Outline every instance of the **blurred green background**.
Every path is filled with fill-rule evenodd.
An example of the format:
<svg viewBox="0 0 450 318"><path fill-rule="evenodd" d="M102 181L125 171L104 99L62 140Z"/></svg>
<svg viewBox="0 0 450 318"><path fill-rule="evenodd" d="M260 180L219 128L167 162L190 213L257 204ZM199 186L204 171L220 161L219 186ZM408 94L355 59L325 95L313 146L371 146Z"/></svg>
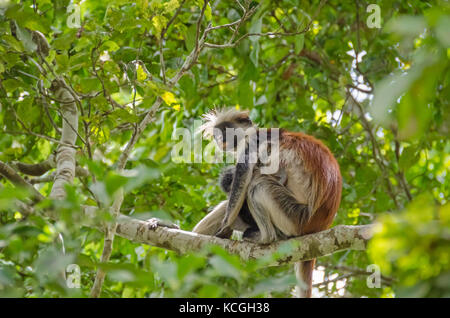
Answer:
<svg viewBox="0 0 450 318"><path fill-rule="evenodd" d="M256 12L238 29L237 38L249 32L263 35L245 38L232 48L205 48L194 65L173 89L166 86L161 68L162 51L166 78L173 77L195 45L197 22L204 1L158 0L95 0L75 1L68 13L66 0L4 1L0 2L0 161L34 163L46 160L58 145L35 134L60 138L52 122L62 125L57 102L42 94L39 82L48 89L55 76L62 76L82 97L79 133L90 145L92 154L78 137L77 163L90 170L91 176L78 178L67 189L68 197L59 207L60 221L54 222L37 215L25 217L14 208L13 198L27 198L25 191L15 188L4 178L0 180L0 297L88 297L103 244L103 233L80 226L76 218L81 204L108 206L115 191L124 184L127 192L120 212L142 220L155 216L174 221L188 231L216 204L226 197L217 186L218 174L223 165L200 163L173 163L170 151L179 140L171 137L176 128L193 129L193 122L212 107L227 106L250 110L251 118L262 127L278 127L310 134L322 140L331 149L340 165L344 181L341 205L334 224L376 224L376 234L366 251L344 251L320 258L316 266L314 297L450 297L450 211L449 198L450 176L449 106L450 8L448 1L252 1L211 1L205 11L202 28L230 23L239 19L243 12L240 6L257 7ZM181 255L163 249L141 245L116 237L111 261L101 266L108 272L102 297L290 297L295 280L292 266L266 267L260 261L244 262L216 247L199 254ZM134 128L158 96L162 96L164 103L138 142L126 167L139 172L133 177L118 176L114 166ZM30 31L40 31L51 45L46 61L54 67L54 73L42 74ZM58 273L71 263L80 265L81 288L68 288ZM383 274L379 288L368 288L366 266L376 264ZM210 32L207 43L226 44L233 32L227 27ZM46 197L53 183L39 183L34 186ZM77 28L67 21L78 13L79 8L81 25ZM61 250L58 232L63 234L65 254ZM307 32L289 36L308 26ZM127 107L114 107L116 102Z"/></svg>

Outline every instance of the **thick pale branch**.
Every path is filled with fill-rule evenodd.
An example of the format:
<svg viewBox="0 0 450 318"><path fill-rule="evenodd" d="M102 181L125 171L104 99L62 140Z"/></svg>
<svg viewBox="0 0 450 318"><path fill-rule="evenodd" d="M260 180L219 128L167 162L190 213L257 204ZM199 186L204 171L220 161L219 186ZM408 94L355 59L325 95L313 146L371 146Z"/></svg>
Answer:
<svg viewBox="0 0 450 318"><path fill-rule="evenodd" d="M63 120L62 125L61 142L70 145L75 145L77 137L78 121L78 112L75 99L67 87L61 85L58 81L54 81L53 84L56 97L65 102L60 104L61 110L61 114L65 120ZM50 197L56 199L63 199L66 195L64 187L65 183L72 183L75 176L75 169L76 165L75 156L75 149L69 146L59 145L56 157L56 174Z"/></svg>
<svg viewBox="0 0 450 318"><path fill-rule="evenodd" d="M117 225L116 234L133 241L176 251L182 254L201 250L209 245L216 245L220 246L229 252L239 255L243 260L264 258L271 255L279 250L280 246L287 244L292 244L290 252L284 255L276 261L273 265L278 265L292 263L299 261L308 260L327 255L343 250L351 249L354 250L364 250L368 241L373 233L371 231L372 225L362 225L356 226L340 225L325 231L277 242L267 245L262 245L244 241L237 241L208 236L180 230L161 227L154 229L150 229L147 222L138 220L122 215L117 219Z"/></svg>
<svg viewBox="0 0 450 318"><path fill-rule="evenodd" d="M325 231L293 238L264 245L243 241L230 240L161 226L154 228L150 222L140 220L119 214L115 222L115 234L134 242L171 250L181 254L200 251L208 246L215 245L223 248L230 253L238 255L244 260L265 258L277 252L288 250L270 264L274 266L293 263L320 257L344 250L365 250L368 241L372 236L373 225L339 225ZM81 225L94 228L104 232L109 230L110 226L104 224L100 224L96 218L98 209L93 206L82 206L85 217ZM56 220L58 216L51 209L39 212L40 214ZM30 212L37 213L31 207L21 204ZM287 245L291 248L281 248Z"/></svg>

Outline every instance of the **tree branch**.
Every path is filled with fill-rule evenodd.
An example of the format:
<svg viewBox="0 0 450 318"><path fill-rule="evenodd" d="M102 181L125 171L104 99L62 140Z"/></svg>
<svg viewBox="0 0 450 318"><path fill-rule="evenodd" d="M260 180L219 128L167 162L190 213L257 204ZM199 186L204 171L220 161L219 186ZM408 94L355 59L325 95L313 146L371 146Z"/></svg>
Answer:
<svg viewBox="0 0 450 318"><path fill-rule="evenodd" d="M64 185L72 182L75 176L75 169L76 165L75 156L75 150L73 147L76 141L78 133L78 112L75 99L74 97L66 86L63 86L56 80L51 84L56 97L64 101L64 102L60 104L61 114L64 119L62 122L61 143L68 144L69 146L60 144L57 151L56 160L56 171L55 180L50 195L51 198L56 199L64 199L66 195Z"/></svg>
<svg viewBox="0 0 450 318"><path fill-rule="evenodd" d="M43 195L30 184L26 181L11 167L5 163L1 161L0 162L0 175L1 175L11 181L15 186L20 187L27 189L30 193L32 197L35 202L40 201L44 199Z"/></svg>
<svg viewBox="0 0 450 318"><path fill-rule="evenodd" d="M345 250L365 250L368 242L373 234L373 225L339 225L325 231L293 238L268 244L258 244L250 242L225 239L162 226L153 227L151 222L136 219L119 213L115 221L116 227L116 234L135 243L139 243L174 251L178 253L183 254L200 251L212 245L220 246L228 252L239 256L245 260L266 258L279 251L282 246L290 245L291 249L268 265L275 266L289 264L321 257ZM104 232L108 231L108 225L99 223L97 219L97 208L93 206L81 206L85 217L80 225L98 229ZM50 209L39 211L27 205L26 209L32 213L37 213L55 220L59 217Z"/></svg>
<svg viewBox="0 0 450 318"><path fill-rule="evenodd" d="M16 161L17 162L12 162L10 165L20 172L28 175L35 176L40 176L52 169L55 168L55 159L54 154L50 155L48 159L39 163L35 164L29 164L23 163Z"/></svg>
<svg viewBox="0 0 450 318"><path fill-rule="evenodd" d="M323 266L328 269L334 269L340 271L348 272L352 274L352 276L368 276L372 274L372 272L365 270L361 268L353 267L342 265L337 265L330 263L324 263L326 264L321 264L319 265ZM396 281L394 278L387 276L381 274L380 277L385 283L390 285L391 284L395 281ZM332 282L332 280L328 280L321 283L319 284L324 284Z"/></svg>
<svg viewBox="0 0 450 318"><path fill-rule="evenodd" d="M189 252L194 252L199 251L210 245L216 245L220 246L229 252L240 256L243 260L264 258L278 251L281 245L292 243L293 248L285 255L275 261L272 265L279 265L288 264L311 259L331 254L339 251L351 249L354 250L365 250L367 242L372 236L372 225L359 225L355 226L341 225L332 228L328 230L299 237L292 238L288 240L275 242L271 244L264 245L243 241L237 241L225 239L174 229L162 227L158 227L154 230L149 228L148 222L134 219L121 214L117 220L117 235L121 236L132 241L172 250L182 254Z"/></svg>
<svg viewBox="0 0 450 318"><path fill-rule="evenodd" d="M53 182L55 178L56 174L56 172L53 172L47 175L34 178L31 178L27 181L31 184L36 184L40 183ZM78 177L87 177L89 174L90 173L86 170L78 166L76 166L75 171L75 175Z"/></svg>
<svg viewBox="0 0 450 318"><path fill-rule="evenodd" d="M51 174L41 177L39 177L43 175L50 170L56 167L55 157L52 153L49 158L39 163L35 164L28 164L16 161L9 163L9 166L13 168L17 171L30 176L35 176L41 178L33 178L28 181L32 184L54 181L55 175L56 177L56 172L52 172ZM86 177L89 175L89 171L77 165L75 168L75 175L78 177Z"/></svg>

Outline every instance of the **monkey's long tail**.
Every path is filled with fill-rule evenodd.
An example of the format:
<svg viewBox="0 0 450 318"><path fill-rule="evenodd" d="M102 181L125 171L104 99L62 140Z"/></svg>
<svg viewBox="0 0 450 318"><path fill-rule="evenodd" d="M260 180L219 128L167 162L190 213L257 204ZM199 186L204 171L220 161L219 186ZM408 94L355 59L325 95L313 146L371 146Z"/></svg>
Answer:
<svg viewBox="0 0 450 318"><path fill-rule="evenodd" d="M298 283L297 288L297 297L302 298L310 298L312 290L312 276L315 264L316 259L300 262L295 263L295 271Z"/></svg>

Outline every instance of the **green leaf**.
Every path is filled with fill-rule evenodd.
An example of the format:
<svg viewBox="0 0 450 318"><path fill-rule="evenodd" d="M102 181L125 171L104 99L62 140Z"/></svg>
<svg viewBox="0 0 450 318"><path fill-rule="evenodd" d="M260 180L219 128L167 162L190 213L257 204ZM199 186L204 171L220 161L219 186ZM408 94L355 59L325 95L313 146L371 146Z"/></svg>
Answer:
<svg viewBox="0 0 450 318"><path fill-rule="evenodd" d="M17 51L22 51L23 49L23 45L15 38L11 35L7 34L5 34L1 36L1 40L6 42L11 48Z"/></svg>
<svg viewBox="0 0 450 318"><path fill-rule="evenodd" d="M106 187L105 188L110 197L111 196L116 192L116 191L127 183L128 179L129 178L113 173L109 173L105 179L105 183Z"/></svg>
<svg viewBox="0 0 450 318"><path fill-rule="evenodd" d="M185 34L185 44L188 51L192 51L195 46L196 32L196 24L192 24L187 30Z"/></svg>
<svg viewBox="0 0 450 318"><path fill-rule="evenodd" d="M304 34L300 34L296 36L295 37L295 54L299 54L303 49L304 45Z"/></svg>
<svg viewBox="0 0 450 318"><path fill-rule="evenodd" d="M235 267L229 263L223 258L219 256L215 255L217 256L213 256L210 260L211 265L216 269L216 271L222 275L234 278L234 279L239 280L241 277L240 271Z"/></svg>
<svg viewBox="0 0 450 318"><path fill-rule="evenodd" d="M37 46L34 42L33 42L31 33L27 30L21 27L16 23L16 30L18 39L21 41L24 46L24 47L28 52L32 52L36 50Z"/></svg>
<svg viewBox="0 0 450 318"><path fill-rule="evenodd" d="M402 171L406 171L419 160L420 157L417 151L416 147L408 147L404 149L403 150L400 156L399 162L399 166Z"/></svg>
<svg viewBox="0 0 450 318"><path fill-rule="evenodd" d="M251 85L249 81L239 81L238 92L238 100L240 105L245 108L250 108L253 104L253 91Z"/></svg>
<svg viewBox="0 0 450 318"><path fill-rule="evenodd" d="M22 86L22 85L21 81L19 81L13 78L9 78L11 79L7 79L2 82L3 87L9 92L13 92L18 88Z"/></svg>
<svg viewBox="0 0 450 318"><path fill-rule="evenodd" d="M113 52L117 51L120 47L116 42L109 40L102 44L102 49L105 50L112 52Z"/></svg>
<svg viewBox="0 0 450 318"><path fill-rule="evenodd" d="M403 35L416 36L425 31L427 26L425 20L422 16L400 16L389 22L386 27L387 31L392 32Z"/></svg>
<svg viewBox="0 0 450 318"><path fill-rule="evenodd" d="M67 55L68 54L57 54L55 57L55 58L57 65L57 72L61 74L67 72L67 71L69 67L69 59Z"/></svg>
<svg viewBox="0 0 450 318"><path fill-rule="evenodd" d="M254 22L253 20L249 30L249 33L261 33L262 25L262 18L257 18L259 19L254 19ZM254 42L259 40L260 36L250 36L249 39Z"/></svg>
<svg viewBox="0 0 450 318"><path fill-rule="evenodd" d="M259 42L254 42L252 46L251 52L250 55L250 59L256 67L258 67L258 63L259 57L260 46Z"/></svg>

